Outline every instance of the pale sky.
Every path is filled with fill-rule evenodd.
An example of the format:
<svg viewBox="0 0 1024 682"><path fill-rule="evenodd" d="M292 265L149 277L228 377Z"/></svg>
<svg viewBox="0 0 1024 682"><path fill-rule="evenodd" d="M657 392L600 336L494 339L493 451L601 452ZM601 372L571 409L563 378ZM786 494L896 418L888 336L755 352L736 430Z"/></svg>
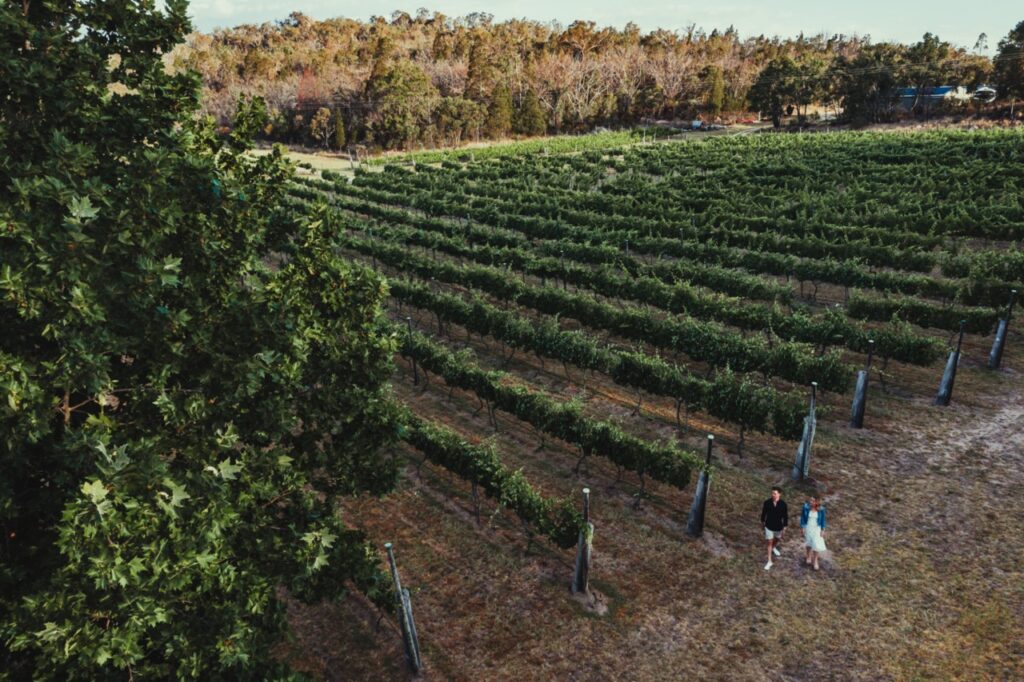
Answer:
<svg viewBox="0 0 1024 682"><path fill-rule="evenodd" d="M818 32L869 35L876 41L891 40L908 43L917 41L927 31L959 46L972 48L980 33L987 33L990 55L1000 39L1024 17L1024 3L1019 0L985 0L970 2L911 0L819 0L815 2L788 0L706 0L688 3L647 0L591 0L585 3L578 0L521 0L515 3L501 0L442 0L430 3L411 4L388 0L192 0L191 13L196 28L204 32L245 23L259 23L284 19L293 11L300 11L316 19L343 17L366 20L375 15L389 17L397 8L414 15L419 6L454 17L480 11L492 14L497 21L513 18L525 18L543 22L554 20L566 25L579 18L620 28L632 20L645 32L658 28L680 30L692 23L708 31L735 26L742 37L761 34L787 37Z"/></svg>

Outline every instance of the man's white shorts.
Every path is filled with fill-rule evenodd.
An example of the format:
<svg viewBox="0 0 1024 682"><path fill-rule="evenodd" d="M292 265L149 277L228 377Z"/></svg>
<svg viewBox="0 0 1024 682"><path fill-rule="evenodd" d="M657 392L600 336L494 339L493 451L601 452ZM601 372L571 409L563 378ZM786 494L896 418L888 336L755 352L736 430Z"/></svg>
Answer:
<svg viewBox="0 0 1024 682"><path fill-rule="evenodd" d="M782 539L782 531L773 531L765 528L765 536L766 540L778 539Z"/></svg>

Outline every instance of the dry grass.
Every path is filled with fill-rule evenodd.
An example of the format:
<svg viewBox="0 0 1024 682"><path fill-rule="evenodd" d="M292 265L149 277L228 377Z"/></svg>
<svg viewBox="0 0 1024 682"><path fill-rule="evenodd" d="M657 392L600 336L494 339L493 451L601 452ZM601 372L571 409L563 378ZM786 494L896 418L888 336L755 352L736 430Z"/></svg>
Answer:
<svg viewBox="0 0 1024 682"><path fill-rule="evenodd" d="M467 484L428 464L416 472L416 453L396 448L410 463L395 493L382 500L354 499L342 511L352 524L365 528L379 545L393 541L404 582L411 590L429 679L514 679L931 680L1024 679L1024 486L1024 352L1017 322L1000 373L982 367L991 338L969 337L950 408L930 405L942 368L890 367L896 383L888 393L872 382L866 430L847 428L848 396L826 398L835 408L819 429L810 482L790 485L787 476L796 445L753 436L742 459L734 453L735 433L709 421L723 443L711 488L705 536L695 542L682 533L691 493L648 482L649 499L634 507L639 481L596 457L588 460L579 479L571 473L578 452L550 439L538 451L539 437L529 426L501 414L495 438L508 466L522 467L529 480L549 495L577 494L583 484L592 487L596 531L593 582L611 609L603 618L587 613L568 593L573 553L528 540L514 517L485 501L479 527ZM298 638L282 651L302 669L326 679L405 679L397 632L389 620L376 629L374 614L361 601L350 599L337 606L291 609ZM645 400L642 416L630 416L635 397L606 382L573 369L570 382L560 366L518 354L509 369L532 382L567 397L583 392L589 412L616 416L632 431L652 437L675 437L674 411L667 401ZM784 483L794 516L808 491L821 491L829 508L828 555L819 574L802 565L798 531L790 534L772 572L763 571L764 551L756 516L770 485ZM457 390L452 397L435 376L427 389L414 389L402 368L395 377L396 392L420 412L478 439L493 436L484 411L474 417L476 399ZM473 341L484 363L499 363L498 348ZM704 435L694 432L683 442L697 448Z"/></svg>
<svg viewBox="0 0 1024 682"><path fill-rule="evenodd" d="M329 170L338 172L351 173L352 164L347 154L341 154L325 152L313 153L295 150L287 149L286 153L287 159L297 163L306 163L316 170ZM270 153L271 148L258 148L250 151L253 156L262 156Z"/></svg>

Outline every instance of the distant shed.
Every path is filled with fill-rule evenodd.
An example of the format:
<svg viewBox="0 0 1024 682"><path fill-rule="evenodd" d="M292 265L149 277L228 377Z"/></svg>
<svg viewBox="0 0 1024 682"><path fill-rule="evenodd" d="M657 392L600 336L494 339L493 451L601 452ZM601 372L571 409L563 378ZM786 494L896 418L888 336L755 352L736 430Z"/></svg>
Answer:
<svg viewBox="0 0 1024 682"><path fill-rule="evenodd" d="M970 95L964 86L941 85L922 88L919 96L917 87L906 87L898 89L899 107L909 110L916 105L922 105L929 108L941 102L965 102L970 100Z"/></svg>

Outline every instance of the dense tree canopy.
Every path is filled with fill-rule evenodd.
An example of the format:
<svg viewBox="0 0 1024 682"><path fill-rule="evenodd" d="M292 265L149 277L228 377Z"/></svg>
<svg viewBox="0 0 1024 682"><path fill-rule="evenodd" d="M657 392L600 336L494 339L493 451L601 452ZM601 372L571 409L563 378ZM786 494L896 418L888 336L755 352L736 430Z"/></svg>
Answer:
<svg viewBox="0 0 1024 682"><path fill-rule="evenodd" d="M751 91L760 74L776 60L787 58L799 67L785 87L792 92L782 111L792 106L806 117L813 104L851 103L854 119L890 116L887 95L871 94L893 74L895 87L959 84L974 88L987 82L993 67L990 58L950 44L929 33L914 44L873 43L869 37L819 34L785 38L761 36L741 38L735 29L705 31L691 25L681 32L658 29L643 34L633 23L618 29L580 20L567 26L518 19L495 23L486 13L455 18L422 10L414 16L401 12L364 21L342 18L317 21L298 13L281 22L240 26L206 35L194 34L174 58L197 69L204 77L203 107L227 125L240 92L264 96L276 120L271 138L306 142L310 118L321 105L343 111L347 142L389 146L447 145L471 137L506 135L503 115L495 126L479 119L478 113L505 112L506 89L517 113L527 107L532 131L577 132L599 125L634 124L650 118L682 118L759 110L747 100L764 94L764 85ZM436 93L418 100L405 115L402 135L380 135L380 101L368 96L367 84L382 79L384 66L404 63L417 70ZM513 132L523 131L522 116L513 115ZM293 126L295 112L303 117L300 127ZM857 99L857 92L869 93L870 100ZM539 110L544 122L534 121Z"/></svg>
<svg viewBox="0 0 1024 682"><path fill-rule="evenodd" d="M305 600L340 595L350 580L372 596L384 594L376 557L334 512L338 496L360 491L384 492L393 484L394 466L377 453L394 431L394 411L385 388L394 341L375 332L384 289L378 277L336 259L331 225L321 219L294 223L274 212L291 171L278 152L253 161L244 155L247 137L266 123L262 102L241 104L231 137L218 138L210 122L195 119L200 81L188 72L170 73L163 58L189 31L183 0L168 0L160 12L151 0L99 0L87 3L35 2L0 4L0 167L0 526L0 677L12 679L267 678L287 674L267 658L284 627L280 587Z"/></svg>
<svg viewBox="0 0 1024 682"><path fill-rule="evenodd" d="M797 60L784 57L773 59L760 73L748 93L749 106L770 116L775 126L779 127L783 115L795 110L801 121L806 118L809 107L814 104L840 104L845 119L859 123L878 122L891 119L901 98L901 88L910 88L912 95L906 103L905 111L921 114L930 114L938 105L925 96L938 85L965 86L973 89L985 83L993 69L987 58L963 53L929 32L919 41L909 46L883 43L862 46L855 56L809 54Z"/></svg>
<svg viewBox="0 0 1024 682"><path fill-rule="evenodd" d="M513 126L516 133L531 136L541 136L547 131L547 120L543 110L536 96L531 92L527 92L524 96L521 104L514 114L513 119Z"/></svg>
<svg viewBox="0 0 1024 682"><path fill-rule="evenodd" d="M787 107L792 105L795 101L800 72L798 65L791 58L783 57L774 60L765 67L751 88L748 96L752 107L768 115L771 119L775 127L779 127L784 113Z"/></svg>
<svg viewBox="0 0 1024 682"><path fill-rule="evenodd" d="M418 67L406 60L400 60L381 69L379 75L372 76L366 86L367 100L373 104L366 121L367 137L388 147L410 145L418 139L422 128L430 123L431 114L439 100L438 92Z"/></svg>
<svg viewBox="0 0 1024 682"><path fill-rule="evenodd" d="M1003 96L1019 99L1024 98L1024 21L1020 21L999 44L999 48L995 61L995 75L996 81Z"/></svg>
<svg viewBox="0 0 1024 682"><path fill-rule="evenodd" d="M716 65L711 65L705 69L704 78L707 90L707 101L708 113L712 116L716 116L720 114L724 104L725 90L725 86L721 68Z"/></svg>
<svg viewBox="0 0 1024 682"><path fill-rule="evenodd" d="M841 103L847 116L857 122L880 122L890 114L895 104L899 79L899 52L890 45L876 45L864 50L854 58L837 60L832 66L834 93Z"/></svg>
<svg viewBox="0 0 1024 682"><path fill-rule="evenodd" d="M499 84L496 88L492 97L486 123L487 134L493 138L500 138L508 135L512 128L513 106L511 94L506 84Z"/></svg>

